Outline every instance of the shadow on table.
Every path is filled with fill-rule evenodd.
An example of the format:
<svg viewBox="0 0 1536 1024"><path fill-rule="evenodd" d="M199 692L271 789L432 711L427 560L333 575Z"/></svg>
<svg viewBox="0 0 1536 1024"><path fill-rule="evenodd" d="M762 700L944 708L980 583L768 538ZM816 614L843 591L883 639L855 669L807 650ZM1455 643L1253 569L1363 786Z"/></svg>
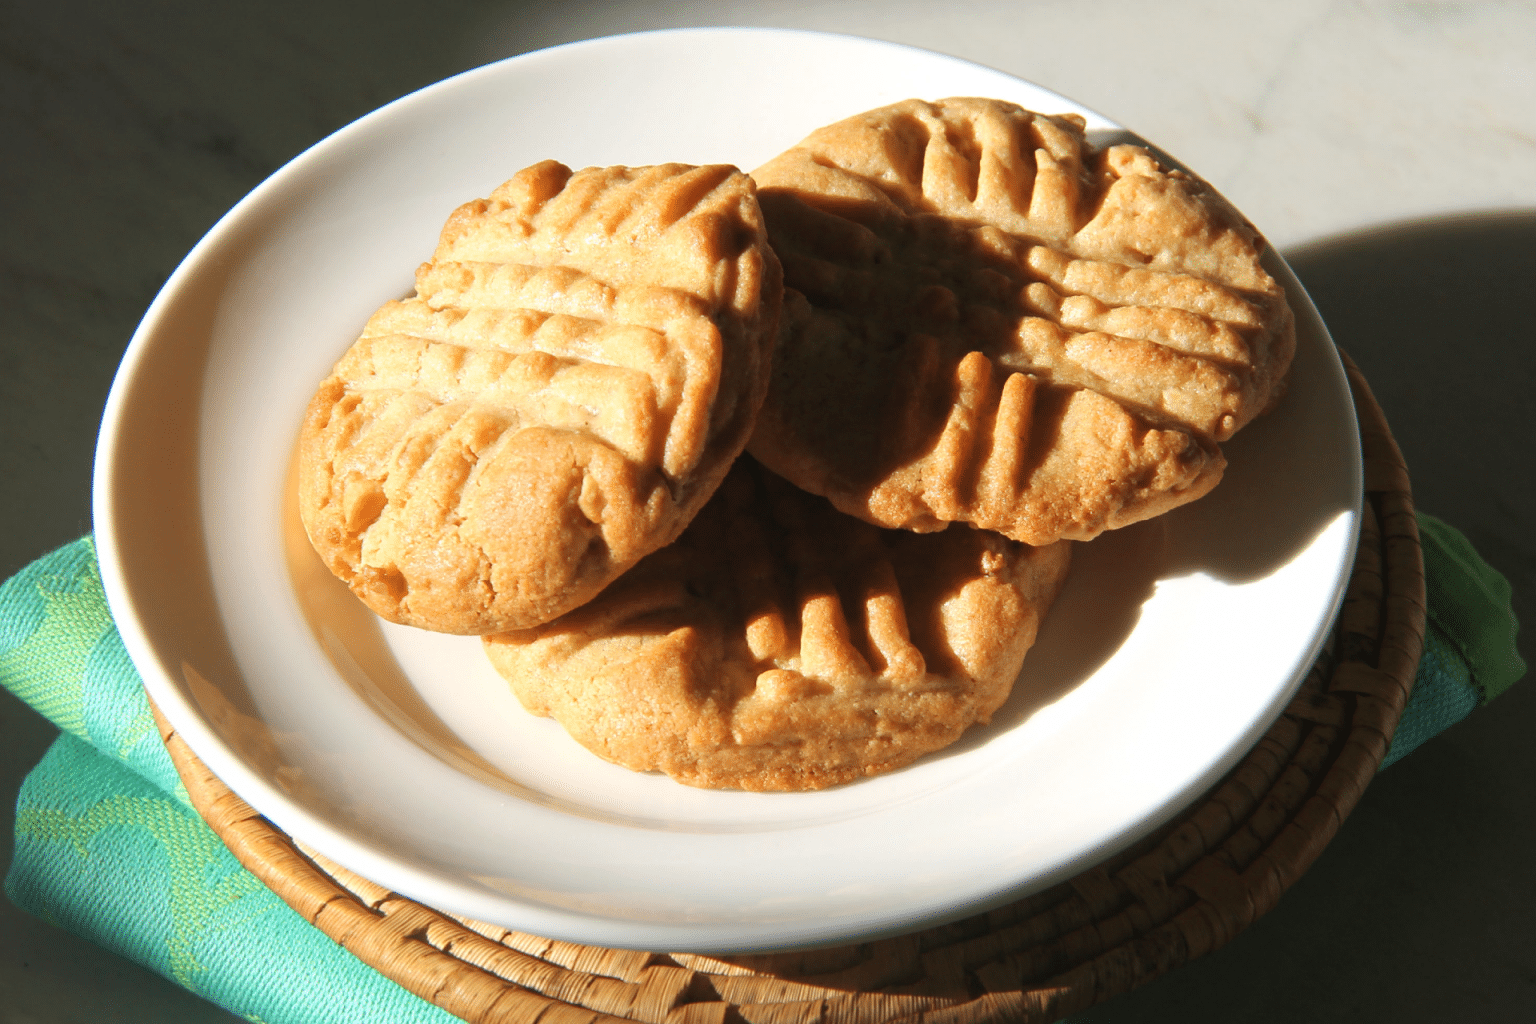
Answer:
<svg viewBox="0 0 1536 1024"><path fill-rule="evenodd" d="M1536 325L1536 209L1409 222L1325 240L1287 252L1285 256L1315 301L1337 344L1350 353L1367 377L1408 463L1418 507L1461 528L1488 561L1505 574L1514 586L1517 618L1536 623ZM1532 632L1526 631L1521 653L1532 664Z"/></svg>

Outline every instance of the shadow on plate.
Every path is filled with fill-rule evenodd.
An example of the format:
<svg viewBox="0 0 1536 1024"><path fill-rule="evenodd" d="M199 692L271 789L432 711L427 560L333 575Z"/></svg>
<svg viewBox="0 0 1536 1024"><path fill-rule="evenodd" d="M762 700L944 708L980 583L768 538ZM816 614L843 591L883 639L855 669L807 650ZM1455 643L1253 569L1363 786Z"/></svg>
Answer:
<svg viewBox="0 0 1536 1024"><path fill-rule="evenodd" d="M473 750L429 707L391 652L378 619L325 565L310 544L299 516L297 494L298 459L296 451L289 468L283 512L284 545L290 579L299 606L315 639L337 671L355 693L404 736L466 776L487 785L534 802L549 803L547 798L521 785Z"/></svg>
<svg viewBox="0 0 1536 1024"><path fill-rule="evenodd" d="M1168 538L1167 525L1158 518L1104 534L1093 542L1074 544L1072 568L1056 602L1048 613L1009 698L986 725L971 728L953 745L928 757L940 758L966 752L1023 723L1035 712L1065 696L1090 677L1127 641L1140 617L1142 606L1165 573Z"/></svg>

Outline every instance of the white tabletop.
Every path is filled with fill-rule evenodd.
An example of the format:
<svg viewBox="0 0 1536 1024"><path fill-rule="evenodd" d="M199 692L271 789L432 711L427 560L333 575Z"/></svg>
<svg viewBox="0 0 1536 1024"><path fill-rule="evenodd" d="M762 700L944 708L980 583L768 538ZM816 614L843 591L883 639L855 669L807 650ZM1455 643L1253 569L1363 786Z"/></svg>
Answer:
<svg viewBox="0 0 1536 1024"><path fill-rule="evenodd" d="M123 345L166 274L223 211L284 161L353 118L416 87L497 58L596 35L694 25L773 25L871 36L955 54L1039 82L1133 128L1211 180L1290 257L1343 345L1365 366L1408 457L1420 505L1461 526L1516 586L1517 606L1536 624L1530 397L1536 378L1536 331L1527 315L1536 263L1536 3L1240 2L809 2L786 0L621 4L599 0L413 3L276 0L239 9L185 0L134 6L51 0L0 14L0 122L5 213L0 222L0 430L0 571L8 575L42 552L89 529L88 474L100 407ZM1227 948L1079 1020L1509 1020L1532 1016L1536 874L1527 870L1536 824L1526 782L1536 776L1536 754L1523 738L1536 721L1536 683L1529 682L1382 775L1320 861L1274 911ZM0 1000L9 1021L233 1019L174 986L0 903ZM0 695L5 804L55 732L8 695ZM9 860L10 817L0 818L0 860Z"/></svg>

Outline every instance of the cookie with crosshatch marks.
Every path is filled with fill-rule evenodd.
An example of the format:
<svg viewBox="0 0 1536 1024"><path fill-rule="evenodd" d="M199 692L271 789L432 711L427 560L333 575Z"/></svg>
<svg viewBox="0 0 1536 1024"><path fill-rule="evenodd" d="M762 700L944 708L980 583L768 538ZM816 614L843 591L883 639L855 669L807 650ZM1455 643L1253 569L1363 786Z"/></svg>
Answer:
<svg viewBox="0 0 1536 1024"><path fill-rule="evenodd" d="M329 568L386 619L447 633L482 634L544 623L589 599L624 570L677 536L718 485L745 443L764 393L783 285L749 177L729 166L606 167L576 171L550 160L523 170L484 199L464 204L449 217L432 260L418 268L414 296L384 304L319 388L307 411L300 442L300 505L306 531Z"/></svg>
<svg viewBox="0 0 1536 1024"><path fill-rule="evenodd" d="M489 658L529 712L557 719L576 740L599 756L633 770L658 770L689 786L754 790L816 790L898 768L951 743L970 725L986 722L1005 699L1068 568L1070 542L1035 549L986 531L960 528L928 535L873 527L786 483L744 455L707 506L674 544L647 557L589 603L544 626L483 638Z"/></svg>
<svg viewBox="0 0 1536 1024"><path fill-rule="evenodd" d="M1219 445L1279 398L1294 348L1294 322L1282 288L1261 265L1264 240L1207 185L1134 145L1092 146L1076 115L1048 117L996 99L900 102L823 128L754 172L773 247L785 267L786 296L770 389L749 449L769 467L849 513L882 525L928 531L964 521L1034 544L1089 538L1198 498L1216 485L1226 464Z"/></svg>

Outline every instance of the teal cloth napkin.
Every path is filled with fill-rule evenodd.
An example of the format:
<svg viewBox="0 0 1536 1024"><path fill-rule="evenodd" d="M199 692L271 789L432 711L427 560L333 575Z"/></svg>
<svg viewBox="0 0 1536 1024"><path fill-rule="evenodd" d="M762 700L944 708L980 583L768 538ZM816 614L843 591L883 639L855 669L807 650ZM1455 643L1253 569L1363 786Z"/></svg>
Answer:
<svg viewBox="0 0 1536 1024"><path fill-rule="evenodd" d="M107 610L92 539L88 536L41 558L0 586L0 683L60 727L62 734L24 781L17 800L14 853L4 890L15 905L149 968L238 1015L267 1024L452 1024L459 1019L414 995L357 959L294 911L243 867L193 809L154 724L141 683Z"/></svg>
<svg viewBox="0 0 1536 1024"><path fill-rule="evenodd" d="M357 960L293 911L244 869L194 811L155 729L141 684L109 615L90 536L43 557L0 586L0 683L58 725L63 733L24 782L18 798L13 859L5 891L21 909L124 955L239 1015L267 1024L448 1022L457 1019L413 995ZM1429 595L1428 636L1414 689L1384 767L1498 695L1525 672L1517 652L1509 586L1452 527L1420 515Z"/></svg>

